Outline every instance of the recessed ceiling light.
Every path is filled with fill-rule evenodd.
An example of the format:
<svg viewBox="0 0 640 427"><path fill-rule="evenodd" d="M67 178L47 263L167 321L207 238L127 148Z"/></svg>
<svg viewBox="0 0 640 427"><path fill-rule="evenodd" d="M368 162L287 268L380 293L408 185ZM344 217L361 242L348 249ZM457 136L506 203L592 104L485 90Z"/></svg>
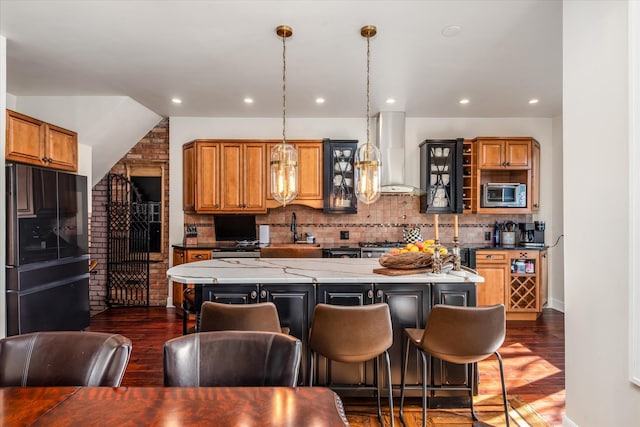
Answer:
<svg viewBox="0 0 640 427"><path fill-rule="evenodd" d="M244 103L249 104L251 104L255 101L251 98L249 97L245 97L247 98L244 98Z"/></svg>
<svg viewBox="0 0 640 427"><path fill-rule="evenodd" d="M179 98L174 97L174 98L171 99L171 103L172 102L175 104L181 104L182 102L183 101Z"/></svg>
<svg viewBox="0 0 640 427"><path fill-rule="evenodd" d="M396 100L392 98L387 98L385 102L388 104L393 104L397 101Z"/></svg>
<svg viewBox="0 0 640 427"><path fill-rule="evenodd" d="M323 104L325 101L325 99L321 97L317 97L319 98L316 98L315 102L318 104Z"/></svg>
<svg viewBox="0 0 640 427"><path fill-rule="evenodd" d="M460 34L461 30L461 27L457 25L453 25L445 27L441 30L441 34L445 37L454 37Z"/></svg>
<svg viewBox="0 0 640 427"><path fill-rule="evenodd" d="M540 101L539 100L534 98L535 99L531 99L527 102L530 104L536 104Z"/></svg>
<svg viewBox="0 0 640 427"><path fill-rule="evenodd" d="M461 104L467 104L471 101L469 99L463 98L464 99L460 99L459 102Z"/></svg>

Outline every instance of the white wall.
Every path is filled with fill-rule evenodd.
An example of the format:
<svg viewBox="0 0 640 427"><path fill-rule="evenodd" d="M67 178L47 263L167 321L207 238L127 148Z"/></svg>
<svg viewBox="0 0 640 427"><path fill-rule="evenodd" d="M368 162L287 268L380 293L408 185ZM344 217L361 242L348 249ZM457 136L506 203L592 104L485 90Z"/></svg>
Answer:
<svg viewBox="0 0 640 427"><path fill-rule="evenodd" d="M629 258L628 211L628 136L628 1L564 1L563 12L563 132L565 262L566 412L565 425L587 427L613 426L624 427L638 426L640 418L640 389L629 382L629 330L628 323L629 275L628 264L639 260Z"/></svg>
<svg viewBox="0 0 640 427"><path fill-rule="evenodd" d="M7 45L5 36L0 36L0 134L0 166L1 170L5 170L6 130L6 114L4 113L7 106L6 79L6 47ZM3 255L0 259L0 338L6 337L6 277L4 273L6 260L6 255L3 248ZM0 242L6 242L6 227L5 198L3 195L0 199ZM0 194L5 195L5 179L0 179Z"/></svg>

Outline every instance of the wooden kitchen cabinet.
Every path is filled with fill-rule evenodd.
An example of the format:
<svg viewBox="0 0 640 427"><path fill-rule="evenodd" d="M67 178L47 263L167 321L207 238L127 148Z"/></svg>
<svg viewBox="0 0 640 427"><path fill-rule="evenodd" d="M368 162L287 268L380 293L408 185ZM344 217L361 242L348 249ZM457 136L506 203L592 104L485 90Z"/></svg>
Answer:
<svg viewBox="0 0 640 427"><path fill-rule="evenodd" d="M246 140L196 140L183 145L183 210L200 213L266 213L265 152L265 142Z"/></svg>
<svg viewBox="0 0 640 427"><path fill-rule="evenodd" d="M505 139L489 137L477 137L476 141L478 149L478 167L481 169L527 169L531 167L531 138L513 138Z"/></svg>
<svg viewBox="0 0 640 427"><path fill-rule="evenodd" d="M547 300L548 285L547 250L479 250L476 254L476 268L479 275L485 277L485 282L477 285L478 306L486 306L501 303L505 305L508 320L534 320L540 315Z"/></svg>
<svg viewBox="0 0 640 427"><path fill-rule="evenodd" d="M509 276L509 264L507 251L501 250L483 250L476 252L476 269L479 275L485 278L485 282L477 284L477 306L487 306L505 303L505 285Z"/></svg>
<svg viewBox="0 0 640 427"><path fill-rule="evenodd" d="M538 211L540 207L540 144L532 137L478 137L472 140L475 145L477 164L475 181L476 209L475 213L482 214L530 214ZM517 183L526 185L526 207L483 207L483 196L484 186L490 183Z"/></svg>
<svg viewBox="0 0 640 427"><path fill-rule="evenodd" d="M173 247L173 262L172 266L175 266L190 262L207 260L211 259L211 249L189 249ZM183 314L182 306L183 298L183 284L175 282L172 289L173 303L176 308L176 313L182 316ZM193 287L193 285L187 285L187 287Z"/></svg>
<svg viewBox="0 0 640 427"><path fill-rule="evenodd" d="M323 205L323 145L322 140L288 140L287 142L295 147L298 157L298 196L288 204L296 205L304 205L312 208L321 209ZM281 207L280 203L274 200L271 195L270 186L270 154L273 147L278 144L278 141L267 141L266 148L266 165L265 178L266 188L267 208Z"/></svg>
<svg viewBox="0 0 640 427"><path fill-rule="evenodd" d="M6 138L6 159L18 162L75 172L77 171L78 161L77 133L10 110L6 110L7 125Z"/></svg>

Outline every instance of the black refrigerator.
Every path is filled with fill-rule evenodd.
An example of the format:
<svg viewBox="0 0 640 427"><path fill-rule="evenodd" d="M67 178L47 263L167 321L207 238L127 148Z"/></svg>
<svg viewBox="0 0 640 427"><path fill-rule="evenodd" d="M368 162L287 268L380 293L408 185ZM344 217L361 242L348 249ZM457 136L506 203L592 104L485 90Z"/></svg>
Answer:
<svg viewBox="0 0 640 427"><path fill-rule="evenodd" d="M6 165L6 217L7 221L6 262L6 323L8 336L38 331L67 330L81 330L89 327L89 301L87 179L83 176L49 169L10 163Z"/></svg>

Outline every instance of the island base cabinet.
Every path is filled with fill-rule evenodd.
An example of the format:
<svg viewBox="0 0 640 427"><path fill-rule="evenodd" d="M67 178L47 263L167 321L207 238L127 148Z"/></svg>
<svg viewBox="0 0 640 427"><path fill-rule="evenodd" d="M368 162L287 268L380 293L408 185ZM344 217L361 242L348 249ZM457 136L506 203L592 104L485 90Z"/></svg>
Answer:
<svg viewBox="0 0 640 427"><path fill-rule="evenodd" d="M389 351L391 366L391 376L394 396L400 396L403 361L406 347L405 328L424 328L432 304L476 306L476 284L396 284L290 284L283 284L229 285L210 285L196 286L196 300L238 304L244 304L267 301L273 302L278 310L281 326L290 328L290 334L302 340L303 351L299 384L308 385L310 364L309 333L315 304L320 303L353 306L377 303L388 303L390 310L393 333L393 343ZM365 363L346 363L332 362L319 355L314 364L314 384L330 387L342 396L372 397L376 394L368 387L375 386L375 364L373 360ZM468 384L470 380L468 366L445 363L436 358L429 358L427 377L431 385L449 385ZM407 369L407 397L421 397L422 371L420 353L415 349L411 349ZM459 392L436 391L432 393L431 407L459 406L464 399L469 400L466 392L462 398ZM380 357L381 381L380 387L383 395L387 394L386 370L384 357ZM473 379L474 388L477 384L477 379Z"/></svg>
<svg viewBox="0 0 640 427"><path fill-rule="evenodd" d="M443 386L457 386L466 387L471 383L474 390L474 394L477 394L477 378L471 379L471 365L467 364L457 364L443 361L434 357L430 357L428 363L429 370L427 379L430 385L434 387ZM432 305L441 304L459 306L476 306L476 284L433 284L433 293ZM464 404L468 404L468 393L464 391L437 390L431 394L435 396L441 397L441 399L431 399L429 404L431 408L439 408L457 406Z"/></svg>
<svg viewBox="0 0 640 427"><path fill-rule="evenodd" d="M426 316L429 311L431 298L429 286L413 285L381 284L376 286L376 302L383 302L388 304L390 309L393 332L393 344L389 351L391 361L391 381L399 396L402 376L402 361L405 355L406 341L404 333L404 328L421 328L425 325ZM410 351L406 377L406 385L415 386L422 384L421 359L418 350ZM387 382L383 376L382 386L387 387Z"/></svg>
<svg viewBox="0 0 640 427"><path fill-rule="evenodd" d="M283 285L271 285L260 285L260 302L270 302L274 303L277 309L281 325L290 329L290 334L301 340L302 344L302 353L301 366L298 384L304 385L308 383L308 374L310 367L310 363L308 346L309 340L309 329L311 325L311 317L315 303L315 294L313 285L295 285L291 284Z"/></svg>

